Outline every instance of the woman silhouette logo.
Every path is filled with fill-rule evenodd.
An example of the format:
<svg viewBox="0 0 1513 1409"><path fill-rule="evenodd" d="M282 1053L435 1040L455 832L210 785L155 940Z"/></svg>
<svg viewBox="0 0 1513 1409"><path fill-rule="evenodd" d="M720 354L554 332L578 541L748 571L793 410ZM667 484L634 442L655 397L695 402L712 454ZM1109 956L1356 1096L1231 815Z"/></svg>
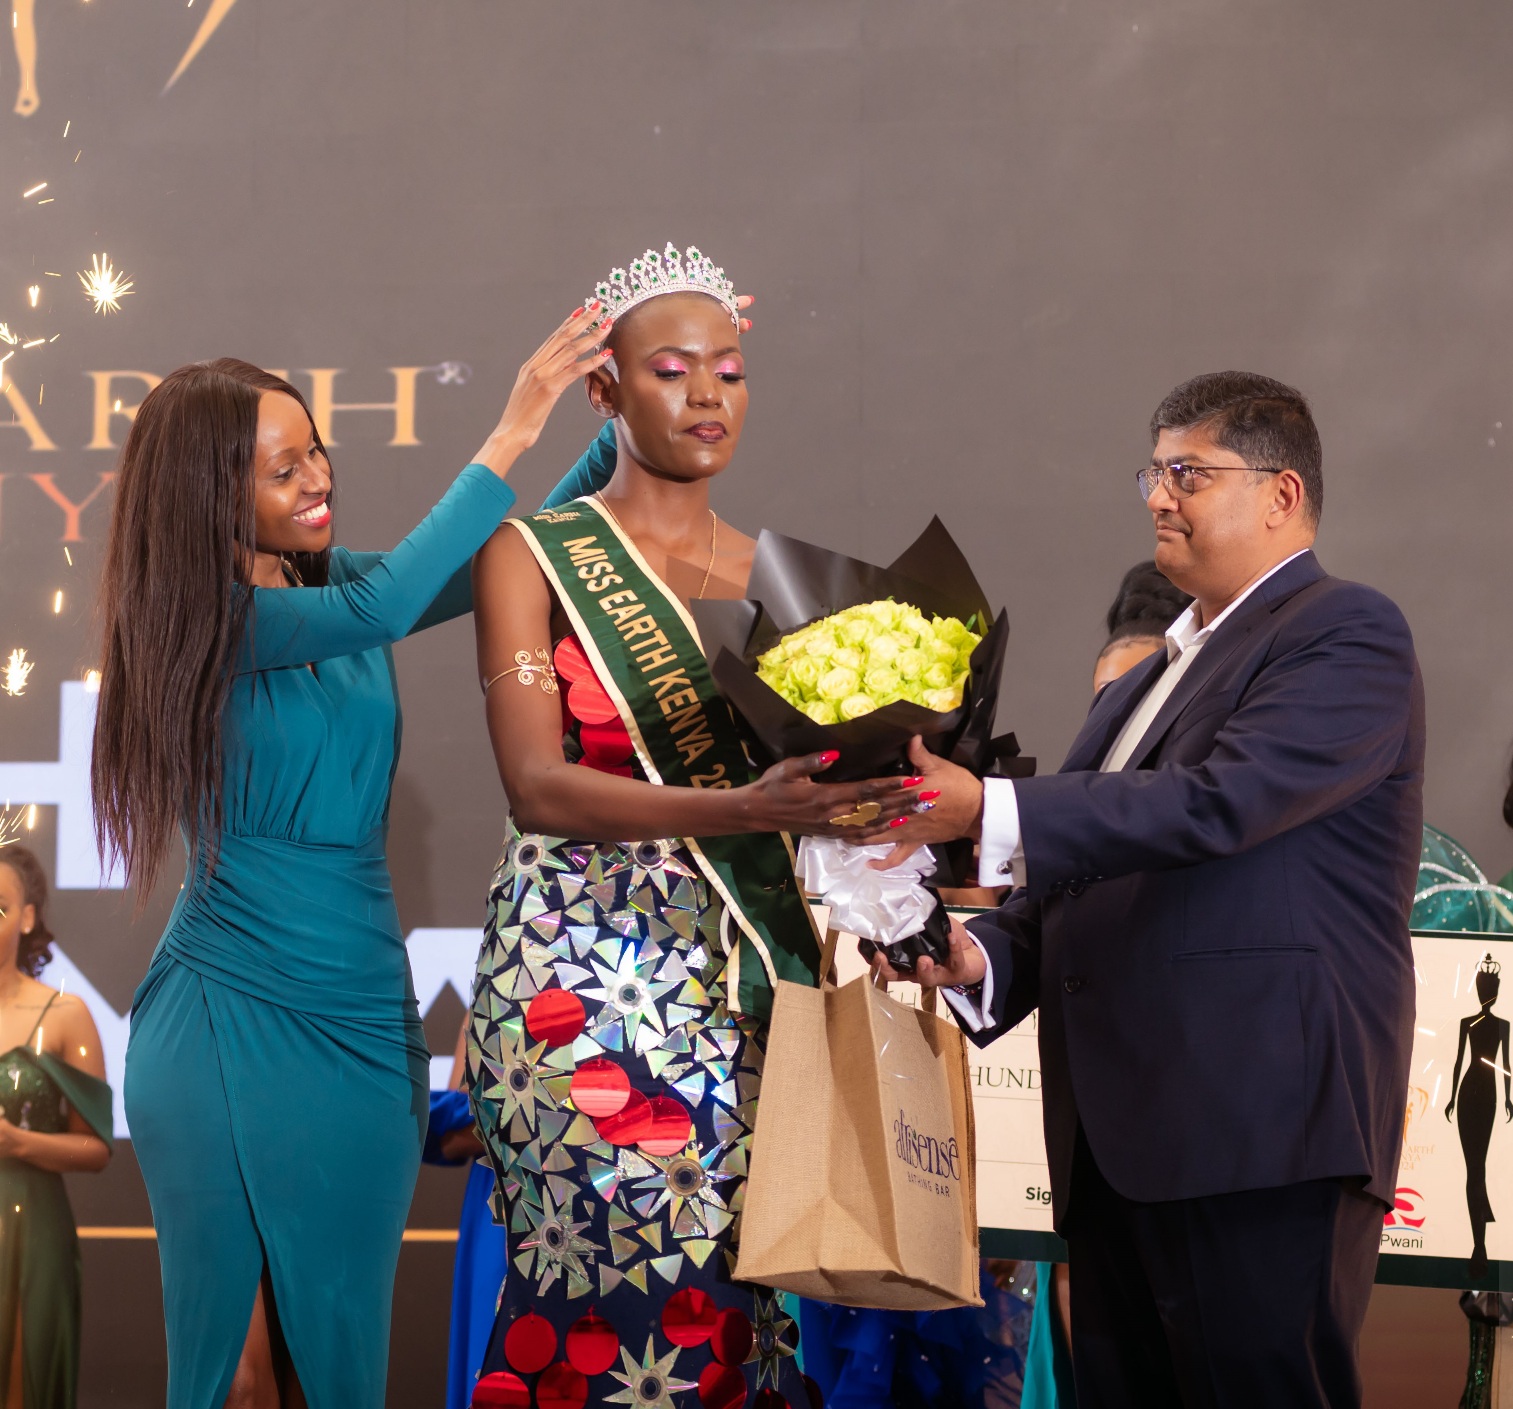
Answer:
<svg viewBox="0 0 1513 1409"><path fill-rule="evenodd" d="M1460 1105L1457 1126L1467 1170L1466 1193L1474 1243L1469 1265L1470 1278L1477 1281L1487 1273L1486 1227L1495 1217L1490 1204L1487 1181L1487 1156L1496 1113L1497 1073L1502 1072L1506 1119L1513 1122L1513 1064L1509 1061L1510 1022L1491 1013L1500 988L1500 966L1488 952L1474 977L1480 1008L1476 1014L1461 1019L1450 1101L1445 1112L1448 1121ZM1463 1082L1460 1071L1469 1045L1470 1059ZM1503 1057L1500 1066L1496 1060L1499 1048Z"/></svg>

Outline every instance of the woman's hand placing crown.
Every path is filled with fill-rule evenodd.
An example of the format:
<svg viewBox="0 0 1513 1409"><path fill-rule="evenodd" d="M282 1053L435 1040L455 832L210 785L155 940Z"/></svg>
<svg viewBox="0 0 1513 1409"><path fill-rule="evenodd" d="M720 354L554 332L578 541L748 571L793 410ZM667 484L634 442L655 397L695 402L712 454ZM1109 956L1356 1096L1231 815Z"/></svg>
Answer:
<svg viewBox="0 0 1513 1409"><path fill-rule="evenodd" d="M562 393L585 374L607 362L611 353L601 345L611 326L600 303L594 301L571 314L522 366L500 421L474 459L503 478L519 454L534 445Z"/></svg>

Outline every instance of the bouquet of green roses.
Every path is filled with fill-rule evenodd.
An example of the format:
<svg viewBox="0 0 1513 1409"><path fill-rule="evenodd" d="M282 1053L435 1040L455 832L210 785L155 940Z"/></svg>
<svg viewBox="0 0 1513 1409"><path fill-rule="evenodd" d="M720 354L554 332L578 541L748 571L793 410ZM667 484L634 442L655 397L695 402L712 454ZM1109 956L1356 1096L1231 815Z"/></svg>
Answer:
<svg viewBox="0 0 1513 1409"><path fill-rule="evenodd" d="M915 543L886 569L764 530L758 540L746 600L697 602L692 607L712 676L760 753L774 760L833 748L841 755L825 776L845 780L912 771L906 752L911 737L921 735L928 749L976 772L1023 772L1012 737L991 738L1008 632L1006 613L994 617L966 560L940 521L934 518ZM887 847L858 848L836 839L804 837L798 851L799 872L808 892L824 896L836 924L883 950L897 969L909 969L921 953L940 958L946 944L946 917L930 885L956 885L971 865L971 843L950 844L889 871L872 870L869 863Z"/></svg>
<svg viewBox="0 0 1513 1409"><path fill-rule="evenodd" d="M926 617L910 604L884 600L855 605L783 637L780 642L757 658L758 677L820 725L853 720L898 700L908 700L944 714L960 706L970 674L971 655L983 636L958 617Z"/></svg>
<svg viewBox="0 0 1513 1409"><path fill-rule="evenodd" d="M1011 742L991 739L1009 627L1005 612L994 615L964 556L937 517L891 566L881 567L765 530L759 537L745 600L696 602L691 605L714 679L760 754L772 760L835 748L841 757L826 776L842 781L912 771L905 754L911 736L921 735L931 750L977 772L987 771L995 756L1016 751Z"/></svg>

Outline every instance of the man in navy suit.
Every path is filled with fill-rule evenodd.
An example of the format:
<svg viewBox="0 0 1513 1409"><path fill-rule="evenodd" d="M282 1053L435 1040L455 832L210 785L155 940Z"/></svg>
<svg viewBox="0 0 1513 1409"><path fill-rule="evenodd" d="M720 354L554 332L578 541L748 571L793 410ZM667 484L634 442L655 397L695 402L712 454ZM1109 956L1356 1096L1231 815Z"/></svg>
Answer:
<svg viewBox="0 0 1513 1409"><path fill-rule="evenodd" d="M1370 588L1328 577L1311 550L1323 501L1320 441L1304 397L1270 378L1231 372L1196 377L1168 395L1152 419L1153 458L1137 479L1155 523L1157 566L1195 600L1155 655L1100 692L1059 774L984 782L916 747L915 762L940 801L892 836L916 842L980 835L982 876L1012 876L1017 887L1003 907L954 929L947 961L920 964L919 981L941 986L977 1042L989 1042L1037 1008L1054 1216L1070 1247L1074 1362L1080 1409L1108 1406L1359 1406L1361 1392L1356 1353L1398 1165L1415 1012L1408 920L1422 835L1423 691L1409 628L1394 603Z"/></svg>

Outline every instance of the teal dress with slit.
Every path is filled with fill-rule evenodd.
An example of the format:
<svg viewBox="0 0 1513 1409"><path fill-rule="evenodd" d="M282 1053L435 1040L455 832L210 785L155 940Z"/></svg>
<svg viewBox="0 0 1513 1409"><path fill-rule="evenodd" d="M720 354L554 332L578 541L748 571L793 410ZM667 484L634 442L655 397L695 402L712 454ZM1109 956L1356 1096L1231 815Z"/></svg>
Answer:
<svg viewBox="0 0 1513 1409"><path fill-rule="evenodd" d="M421 524L387 555L332 549L328 586L253 591L247 630L223 723L223 825L213 869L196 857L134 1002L125 1080L126 1113L157 1227L169 1355L168 1409L221 1409L233 1379L263 1269L271 1278L277 1316L310 1409L378 1409L384 1402L394 1276L427 1125L429 1060L384 856L390 793L401 735L392 642L471 609L470 560L513 504L513 492L485 466L470 465ZM613 441L601 438L552 498L571 497L605 481L614 464Z"/></svg>

